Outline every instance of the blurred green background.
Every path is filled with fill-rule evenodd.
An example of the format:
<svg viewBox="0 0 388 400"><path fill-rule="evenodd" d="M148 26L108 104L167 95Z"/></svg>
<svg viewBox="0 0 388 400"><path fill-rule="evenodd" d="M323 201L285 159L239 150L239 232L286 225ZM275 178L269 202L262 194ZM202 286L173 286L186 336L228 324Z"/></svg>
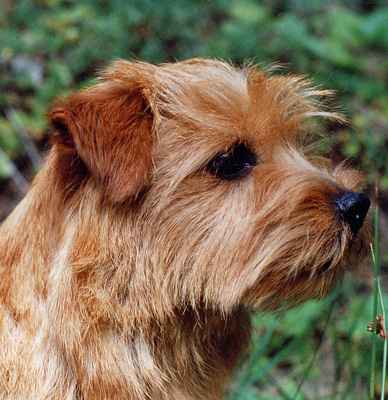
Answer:
<svg viewBox="0 0 388 400"><path fill-rule="evenodd" d="M48 132L45 114L51 101L56 97L88 83L107 62L115 58L135 58L155 62L178 60L195 56L219 57L238 63L249 60L265 65L280 63L286 66L286 70L311 76L316 83L337 91L337 103L351 122L347 127L329 123L327 130L331 132L331 157L337 161L346 159L366 173L370 193L376 182L379 188L379 202L383 212L381 217L382 251L387 241L388 183L388 5L386 0L375 1L347 0L330 1L314 0L287 0L262 1L238 0L188 1L151 0L128 1L2 0L0 7L0 218L4 218L25 191L47 147ZM350 277L328 298L320 302L310 302L294 310L274 315L258 315L254 317L255 333L250 356L242 365L229 394L229 399L238 400L263 399L366 399L370 369L371 335L366 332L366 326L371 317L370 289L371 280L367 265L365 270ZM379 398L382 343L379 339L376 398Z"/></svg>

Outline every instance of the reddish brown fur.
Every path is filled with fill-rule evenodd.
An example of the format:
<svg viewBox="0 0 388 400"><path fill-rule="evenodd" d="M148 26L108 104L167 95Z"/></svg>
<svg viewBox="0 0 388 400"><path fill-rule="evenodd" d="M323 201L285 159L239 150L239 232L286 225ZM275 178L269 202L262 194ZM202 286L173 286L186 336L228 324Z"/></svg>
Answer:
<svg viewBox="0 0 388 400"><path fill-rule="evenodd" d="M348 227L336 217L331 200L342 191L356 189L360 182L359 174L344 167L333 169L327 161L307 156L300 144L306 132L304 121L311 116L340 117L323 109L318 100L330 92L315 89L303 78L288 76L272 76L251 66L241 70L219 61L194 59L184 62L155 66L143 63L116 62L105 72L97 85L58 102L49 114L56 131L49 157L27 196L0 228L0 346L0 399L94 399L169 400L220 399L230 378L231 372L249 340L249 310L289 306L307 298L324 296L351 262L365 254L368 240L367 227L353 238ZM259 155L260 162L246 178L225 183L207 171L206 164L217 154L227 150L236 142L244 142Z"/></svg>

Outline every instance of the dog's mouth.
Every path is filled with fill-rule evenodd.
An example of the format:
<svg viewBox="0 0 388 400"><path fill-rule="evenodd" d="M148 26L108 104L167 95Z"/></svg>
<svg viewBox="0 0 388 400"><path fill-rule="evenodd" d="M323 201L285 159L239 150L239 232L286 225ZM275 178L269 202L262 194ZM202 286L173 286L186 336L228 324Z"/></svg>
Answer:
<svg viewBox="0 0 388 400"><path fill-rule="evenodd" d="M331 257L320 265L312 267L306 267L301 269L297 275L296 280L300 279L305 280L310 279L326 279L324 278L332 279L339 275L343 274L347 270L351 270L363 262L369 253L369 249L368 232L360 232L356 234L352 232L349 237L346 234L344 238L345 242L343 246L339 246L338 253L334 253Z"/></svg>
<svg viewBox="0 0 388 400"><path fill-rule="evenodd" d="M308 235L302 235L296 239L292 246L286 241L287 246L282 247L283 242L278 245L280 250L287 248L292 257L286 252L277 252L278 258L274 259L271 264L262 269L263 273L255 286L248 292L254 307L275 309L292 306L310 298L323 298L347 272L358 268L369 254L369 241L370 235L369 222L365 221L359 231L355 233L345 221L339 221L333 218L327 220L327 225L323 227L317 224L313 225ZM283 260L288 257L287 262Z"/></svg>

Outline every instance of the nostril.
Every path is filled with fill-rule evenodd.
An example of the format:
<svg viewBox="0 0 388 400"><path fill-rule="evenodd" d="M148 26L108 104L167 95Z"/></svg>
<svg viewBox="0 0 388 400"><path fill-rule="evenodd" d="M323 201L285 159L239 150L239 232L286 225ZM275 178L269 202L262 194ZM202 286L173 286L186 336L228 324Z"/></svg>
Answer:
<svg viewBox="0 0 388 400"><path fill-rule="evenodd" d="M358 232L362 225L368 212L370 205L370 200L366 195L362 193L350 192L346 192L336 199L335 203L337 211L343 219L349 225L351 229L354 234Z"/></svg>

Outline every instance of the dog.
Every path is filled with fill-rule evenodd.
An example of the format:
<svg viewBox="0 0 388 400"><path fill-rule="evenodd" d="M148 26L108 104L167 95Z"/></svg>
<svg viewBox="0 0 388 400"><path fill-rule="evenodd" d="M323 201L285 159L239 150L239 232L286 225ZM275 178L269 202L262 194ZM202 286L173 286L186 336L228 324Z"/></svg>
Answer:
<svg viewBox="0 0 388 400"><path fill-rule="evenodd" d="M341 119L340 115L329 110L325 100L332 92L314 87L307 78L266 71L255 66L236 67L220 60L195 59L158 65L118 60L104 71L95 85L56 101L48 115L53 131L51 149L29 192L0 228L0 399L219 400L225 395L234 367L248 348L250 335L249 316L251 310L272 310L289 307L305 300L324 296L351 266L358 263L368 254L369 232L366 216L371 202L360 190L362 174L342 164L335 167L312 149L315 126L307 122L313 118Z"/></svg>

